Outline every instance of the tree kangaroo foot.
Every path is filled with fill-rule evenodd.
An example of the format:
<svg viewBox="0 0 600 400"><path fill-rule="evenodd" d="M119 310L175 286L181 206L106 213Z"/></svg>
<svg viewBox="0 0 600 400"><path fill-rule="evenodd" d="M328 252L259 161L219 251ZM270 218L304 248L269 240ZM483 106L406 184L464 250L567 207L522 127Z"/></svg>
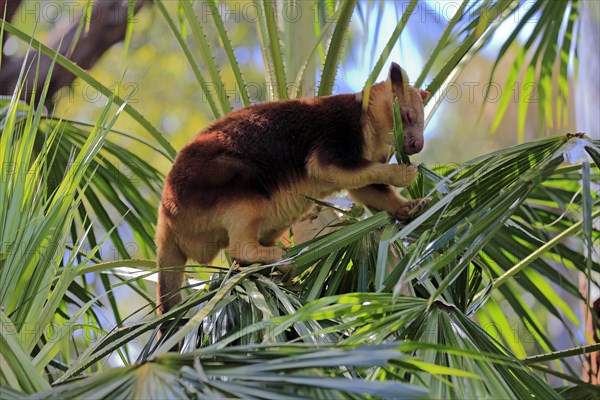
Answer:
<svg viewBox="0 0 600 400"><path fill-rule="evenodd" d="M408 221L412 219L419 213L431 202L432 198L423 198L421 199L411 200L397 208L394 215L397 220L402 221Z"/></svg>
<svg viewBox="0 0 600 400"><path fill-rule="evenodd" d="M275 268L277 271L277 275L281 277L281 282L287 282L294 276L295 266L292 264L285 264L276 266L271 269L266 269L259 273L265 276L273 275ZM265 264L258 262L260 263L254 262L254 263L234 261L239 269L244 269L254 264Z"/></svg>

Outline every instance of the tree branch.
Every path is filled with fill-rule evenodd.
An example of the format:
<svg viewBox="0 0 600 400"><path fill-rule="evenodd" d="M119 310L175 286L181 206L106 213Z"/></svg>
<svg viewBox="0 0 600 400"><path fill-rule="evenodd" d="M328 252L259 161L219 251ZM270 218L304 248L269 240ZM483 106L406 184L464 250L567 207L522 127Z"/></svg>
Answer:
<svg viewBox="0 0 600 400"><path fill-rule="evenodd" d="M90 16L89 30L86 32L84 27L79 28L80 23L86 23L81 16L52 30L48 41L50 47L56 49L60 48L59 52L84 69L90 69L110 47L124 39L128 22L135 23L134 15L129 15L129 0L96 0L92 5ZM30 53L27 63L32 69L26 78L22 97L27 101L37 100L49 71L53 59L35 52ZM14 92L21 67L25 58L9 58L3 60L0 71L0 94L9 95ZM48 93L48 100L61 88L69 85L74 81L75 76L59 65L55 65L50 82ZM134 14L138 12L144 4L149 3L149 0L135 0ZM40 56L39 75L38 81L34 83L37 60ZM35 87L36 99L31 99L34 87Z"/></svg>

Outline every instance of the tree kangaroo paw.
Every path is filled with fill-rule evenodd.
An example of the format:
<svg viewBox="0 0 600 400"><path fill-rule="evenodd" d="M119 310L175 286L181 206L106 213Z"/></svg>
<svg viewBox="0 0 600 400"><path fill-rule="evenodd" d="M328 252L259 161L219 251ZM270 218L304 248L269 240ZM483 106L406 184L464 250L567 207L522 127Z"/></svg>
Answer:
<svg viewBox="0 0 600 400"><path fill-rule="evenodd" d="M394 216L397 220L402 221L408 221L414 218L416 214L422 211L432 199L430 198L424 198L422 199L417 199L409 201L405 204L401 205L396 211Z"/></svg>

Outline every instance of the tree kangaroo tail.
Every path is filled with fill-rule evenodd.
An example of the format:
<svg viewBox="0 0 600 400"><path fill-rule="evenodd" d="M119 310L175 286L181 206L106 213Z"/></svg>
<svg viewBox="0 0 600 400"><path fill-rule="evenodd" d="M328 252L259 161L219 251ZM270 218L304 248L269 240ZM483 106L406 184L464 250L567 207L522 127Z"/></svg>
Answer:
<svg viewBox="0 0 600 400"><path fill-rule="evenodd" d="M177 244L174 233L172 232L164 218L159 211L159 217L156 232L158 278L157 299L158 311L159 315L166 313L179 302L183 299L180 291L183 284L184 274L184 266L187 260L186 256Z"/></svg>

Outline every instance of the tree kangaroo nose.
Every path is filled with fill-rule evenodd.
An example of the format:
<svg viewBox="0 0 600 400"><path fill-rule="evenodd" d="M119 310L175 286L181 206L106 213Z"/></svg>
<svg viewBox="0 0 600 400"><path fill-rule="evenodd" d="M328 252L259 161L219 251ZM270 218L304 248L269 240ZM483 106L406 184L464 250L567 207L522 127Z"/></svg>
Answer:
<svg viewBox="0 0 600 400"><path fill-rule="evenodd" d="M424 144L424 140L419 138L414 138L416 139L411 139L406 145L405 151L408 155L412 155L420 152L423 148Z"/></svg>

